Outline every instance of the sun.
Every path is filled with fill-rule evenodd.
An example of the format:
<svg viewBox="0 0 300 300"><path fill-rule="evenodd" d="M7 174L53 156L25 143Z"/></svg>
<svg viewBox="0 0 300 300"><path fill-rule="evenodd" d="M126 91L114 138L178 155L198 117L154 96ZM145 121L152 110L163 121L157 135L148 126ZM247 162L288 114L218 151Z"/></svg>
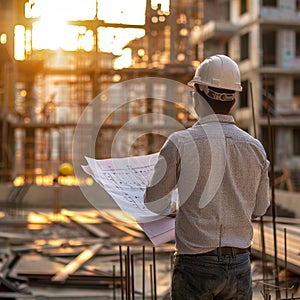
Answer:
<svg viewBox="0 0 300 300"><path fill-rule="evenodd" d="M28 53L41 50L55 50L76 51L81 50L88 51L98 51L111 53L119 57L118 69L122 66L121 60L127 66L131 64L131 52L127 45L133 40L143 38L146 33L144 27L146 19L146 0L41 0L28 0L25 4L25 17L30 19L35 19L30 30L19 24L15 27L15 59L20 60L25 60ZM74 25L75 21L96 20L102 21L104 25L97 28L97 30L83 26ZM152 9L157 9L159 6L161 11L167 11L169 8L169 0L151 0ZM130 25L140 26L140 28L130 28ZM123 25L119 27L115 26L118 24ZM114 26L110 26L110 24L115 24Z"/></svg>

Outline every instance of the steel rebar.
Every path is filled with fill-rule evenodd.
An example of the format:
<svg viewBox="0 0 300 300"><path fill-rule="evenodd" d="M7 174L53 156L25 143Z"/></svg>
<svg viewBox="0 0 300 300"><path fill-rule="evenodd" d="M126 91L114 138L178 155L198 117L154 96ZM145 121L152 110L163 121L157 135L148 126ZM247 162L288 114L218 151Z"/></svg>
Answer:
<svg viewBox="0 0 300 300"><path fill-rule="evenodd" d="M119 254L120 270L120 278L121 294L121 299L124 300L124 290L123 273L123 264L122 251L122 247L123 246L119 245Z"/></svg>
<svg viewBox="0 0 300 300"><path fill-rule="evenodd" d="M155 247L153 247L153 284L154 296L154 300L157 300L157 289L156 274L156 254Z"/></svg>
<svg viewBox="0 0 300 300"><path fill-rule="evenodd" d="M264 227L264 223L263 216L261 216L260 219L260 232L261 236L262 254L261 258L262 260L262 264L263 280L267 279L266 278L266 270L265 266L266 262L266 257L265 242ZM249 82L251 106L252 108L252 115L254 132L254 136L257 140L256 120L255 113L254 101L253 94L252 82ZM265 289L264 287L263 285L263 289Z"/></svg>
<svg viewBox="0 0 300 300"><path fill-rule="evenodd" d="M269 150L269 156L271 169L270 172L271 194L272 214L273 233L274 245L274 256L275 278L275 285L279 287L278 274L278 267L277 248L276 225L276 207L275 196L274 173L274 133L273 126L271 126L270 105L270 101L268 93L268 89L267 80L265 80L266 88L267 112L268 128ZM280 290L276 288L276 298L280 300Z"/></svg>

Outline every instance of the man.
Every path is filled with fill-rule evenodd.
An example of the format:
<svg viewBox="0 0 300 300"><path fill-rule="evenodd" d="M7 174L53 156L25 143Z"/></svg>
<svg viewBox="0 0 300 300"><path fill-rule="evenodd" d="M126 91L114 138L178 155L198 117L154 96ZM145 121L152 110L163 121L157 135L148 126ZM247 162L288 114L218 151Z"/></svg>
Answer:
<svg viewBox="0 0 300 300"><path fill-rule="evenodd" d="M224 55L215 55L204 60L196 70L194 78L188 83L193 89L194 108L200 118L193 127L172 134L162 148L150 182L145 193L145 203L148 208L163 215L169 215L172 211L171 192L178 188L178 197L175 232L176 240L176 253L172 281L172 300L213 299L252 299L252 288L250 258L250 246L253 233L252 218L264 215L269 205L269 184L268 171L269 163L264 149L260 142L236 126L230 111L235 102L237 94L242 90L238 66L232 59Z"/></svg>

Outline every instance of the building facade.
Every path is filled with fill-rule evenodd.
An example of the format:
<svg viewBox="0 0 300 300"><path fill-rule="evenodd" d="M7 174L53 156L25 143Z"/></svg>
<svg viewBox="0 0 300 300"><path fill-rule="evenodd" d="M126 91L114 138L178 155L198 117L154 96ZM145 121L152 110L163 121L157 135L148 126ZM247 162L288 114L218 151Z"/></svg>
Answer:
<svg viewBox="0 0 300 300"><path fill-rule="evenodd" d="M283 161L293 161L294 168L299 168L300 148L300 104L299 100L300 74L300 1L292 0L271 0L261 1L239 0L221 1L205 1L203 16L204 21L197 33L203 45L203 57L219 52L228 54L239 64L243 85L243 91L239 100L235 113L238 124L245 130L256 136L263 142L269 155L273 152L274 156L275 167L280 169Z"/></svg>
<svg viewBox="0 0 300 300"><path fill-rule="evenodd" d="M194 75L193 62L196 66L200 61L194 61L195 49L191 49L189 38L190 29L199 18L199 2L194 0L168 1L113 1L99 0L77 1L72 8L68 7L70 1L10 0L0 0L1 24L1 54L0 91L1 122L0 176L2 181L10 180L20 176L34 183L38 177L56 176L61 162L72 162L72 149L73 135L78 121L86 109L92 109L86 116L91 124L86 134L94 139L90 145L96 158L106 158L112 156L112 146L117 134L131 118L135 120L127 130L123 130L114 154L116 156L139 155L157 151L166 138L165 118L147 119L137 117L147 114L161 114L177 121L185 127L194 116L189 109L190 96L184 88L168 89L158 78L165 78L184 84ZM143 83L131 81L145 77L157 78L150 87ZM88 107L97 97L101 97L98 107ZM100 130L98 126L99 118L104 119ZM171 103L161 99L178 99ZM128 98L137 100L124 103ZM87 147L83 140L82 146ZM130 81L127 85L121 84Z"/></svg>
<svg viewBox="0 0 300 300"><path fill-rule="evenodd" d="M52 1L0 0L0 61L0 124L1 128L0 169L1 182L20 176L34 180L39 176L56 175L60 164L72 160L72 146L74 130L80 117L85 110L98 96L103 95L98 107L89 113L90 118L95 124L97 116L106 116L101 130L93 128L85 134L95 136L94 152L97 159L111 157L115 136L128 120L136 120L124 132L114 151L116 156L137 155L152 153L158 150L166 138L168 130L164 130L166 118L147 119L138 117L147 114L161 114L177 121L184 127L191 126L195 118L191 106L191 99L184 88L169 89L159 79L164 78L184 84L192 78L195 68L207 56L218 53L230 55L238 64L241 71L243 90L237 102L234 113L239 126L261 140L269 154L274 153L275 166L279 170L283 161L292 161L293 166L299 168L300 144L300 0L212 0L140 1L142 16L129 23L124 18L132 10L131 1L116 10L122 18L119 22L100 13L106 9L105 0L76 1L79 10L72 9L68 13L68 27L59 26L59 12L67 12L65 1L57 2L49 28L42 22L42 12L46 11L50 15ZM158 78L151 87L132 81L144 77ZM138 99L121 105L126 97ZM160 99L177 99L171 103ZM64 33L58 42L54 39ZM109 45L118 46L113 51ZM50 5L43 9L42 3ZM126 88L121 83L129 82ZM120 37L129 36L127 41Z"/></svg>

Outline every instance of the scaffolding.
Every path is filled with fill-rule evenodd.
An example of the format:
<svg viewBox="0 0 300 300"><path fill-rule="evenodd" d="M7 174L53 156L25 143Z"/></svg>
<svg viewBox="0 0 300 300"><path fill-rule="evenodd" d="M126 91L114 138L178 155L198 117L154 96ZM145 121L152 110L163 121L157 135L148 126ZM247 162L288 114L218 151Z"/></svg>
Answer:
<svg viewBox="0 0 300 300"><path fill-rule="evenodd" d="M182 8L186 5L186 1L170 2L171 8L167 14L160 5L153 7L150 1L146 1L146 25L106 24L100 19L71 21L71 25L84 27L86 31L93 32L94 46L90 52L80 48L75 51L40 49L33 49L32 31L36 18L25 18L25 7L30 1L14 0L12 5L5 8L8 13L4 21L24 25L25 45L25 60L17 60L1 68L1 87L10 94L7 102L7 95L0 94L0 102L2 114L1 133L4 142L1 149L1 164L0 169L1 181L9 181L21 175L28 181L34 182L37 176L57 176L59 164L72 161L72 144L73 132L82 113L95 98L115 84L142 77L163 77L185 83L189 80L193 72L192 65L193 53L188 42L188 34L197 16L197 2L189 5L190 9L184 13ZM129 119L151 112L168 115L187 126L194 117L187 108L187 96L182 94L182 101L174 105L159 100L149 101L144 86L132 86L126 92L136 94L137 100L114 109L117 101L121 101L128 96L114 88L113 94L106 93L107 99L103 100L97 113L107 117L96 139L96 158L106 158L111 156L111 144L116 133ZM100 50L100 27L143 29L146 36L131 41L128 46L131 50L133 63L127 68L114 70L113 63L119 58L111 53L106 53ZM118 155L122 155L123 148L129 141L133 141L129 155L138 155L157 151L165 139L162 121L158 119L152 124L138 124L131 126L130 131L125 132L118 150ZM141 126L148 127L153 125L159 128L152 134L140 136ZM156 93L163 97L170 97L164 86L156 86ZM13 40L13 27L9 32ZM95 112L91 112L91 117L95 119Z"/></svg>

